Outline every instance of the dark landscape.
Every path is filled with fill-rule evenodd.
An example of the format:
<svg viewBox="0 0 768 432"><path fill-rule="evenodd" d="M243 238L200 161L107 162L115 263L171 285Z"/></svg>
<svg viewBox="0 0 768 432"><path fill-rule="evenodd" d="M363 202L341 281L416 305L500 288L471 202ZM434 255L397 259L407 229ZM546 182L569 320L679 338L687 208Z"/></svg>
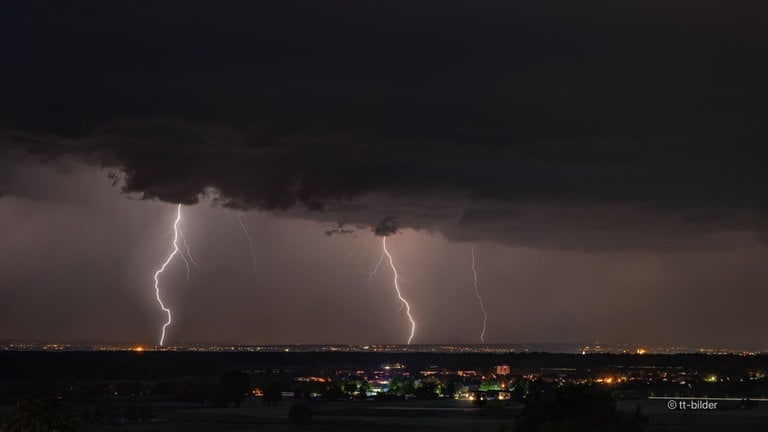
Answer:
<svg viewBox="0 0 768 432"><path fill-rule="evenodd" d="M508 354L404 353L212 353L135 351L129 352L0 352L0 401L4 414L22 407L41 417L59 416L51 421L72 422L72 430L103 431L199 431L318 430L509 431L524 430L524 410L547 409L538 396L573 389L570 402L588 415L604 415L613 408L644 428L625 430L677 431L760 430L768 419L768 378L768 356L684 354L673 355L512 353ZM694 398L719 401L717 408L709 412L670 410L667 401ZM596 402L595 395L603 395L605 402Z"/></svg>

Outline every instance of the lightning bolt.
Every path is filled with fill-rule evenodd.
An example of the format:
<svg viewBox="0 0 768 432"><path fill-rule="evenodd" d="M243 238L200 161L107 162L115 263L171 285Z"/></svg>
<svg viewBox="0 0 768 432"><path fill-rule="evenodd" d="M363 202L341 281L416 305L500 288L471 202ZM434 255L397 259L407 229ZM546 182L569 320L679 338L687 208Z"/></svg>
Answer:
<svg viewBox="0 0 768 432"><path fill-rule="evenodd" d="M398 298L403 306L405 307L406 314L411 324L411 330L407 344L410 345L415 333L416 323L412 317L410 305L402 295L399 285L398 280L399 279L397 270L392 257L386 246L386 236L382 236L382 244L383 252L388 258L390 266L392 269L394 277L394 285Z"/></svg>
<svg viewBox="0 0 768 432"><path fill-rule="evenodd" d="M349 262L351 258L352 258L356 251L356 248L353 248L349 254L344 261L345 263Z"/></svg>
<svg viewBox="0 0 768 432"><path fill-rule="evenodd" d="M254 271L256 271L257 267L258 258L254 250L252 239L244 223L243 222L239 211L236 212L238 221L247 239L249 244L249 248L253 261Z"/></svg>
<svg viewBox="0 0 768 432"><path fill-rule="evenodd" d="M385 254L383 250L382 252L379 259L370 273L369 271L368 274L369 276L367 280L366 289L370 288L370 287L372 283L373 279L376 275L380 266L383 261Z"/></svg>
<svg viewBox="0 0 768 432"><path fill-rule="evenodd" d="M471 243L470 247L473 277L474 277L473 281L476 295L479 302L480 308L483 314L483 322L482 331L480 337L482 343L485 343L485 336L487 324L487 314L482 297L479 291L477 277L476 262L474 250L474 245Z"/></svg>
<svg viewBox="0 0 768 432"><path fill-rule="evenodd" d="M183 233L183 230L179 229L179 234L182 240L182 242L186 250L187 257L185 257L183 252L179 250L181 259L184 261L186 268L186 274L187 282L189 282L190 278L191 271L190 262L197 268L199 269L199 266L192 256L191 254L191 250Z"/></svg>
<svg viewBox="0 0 768 432"><path fill-rule="evenodd" d="M162 309L167 315L167 320L163 326L159 345L163 347L166 333L166 328L171 324L172 320L171 310L165 306L160 296L159 279L160 275L178 253L186 263L183 254L178 246L178 241L180 234L179 224L181 220L181 204L179 204L177 208L176 217L173 226L173 231L174 235L173 240L173 250L158 270L154 273L154 284L156 299ZM189 275L189 266L187 262L188 275Z"/></svg>

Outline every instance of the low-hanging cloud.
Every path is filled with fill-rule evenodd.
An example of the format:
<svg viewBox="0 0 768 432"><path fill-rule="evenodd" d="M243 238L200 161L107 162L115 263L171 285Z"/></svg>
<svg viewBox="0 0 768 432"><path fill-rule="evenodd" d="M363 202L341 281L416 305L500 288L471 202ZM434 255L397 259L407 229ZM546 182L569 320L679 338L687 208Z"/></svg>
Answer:
<svg viewBox="0 0 768 432"><path fill-rule="evenodd" d="M385 237L397 233L399 226L399 221L396 217L392 216L387 216L382 220L378 223L374 229L374 235L381 236Z"/></svg>
<svg viewBox="0 0 768 432"><path fill-rule="evenodd" d="M7 67L1 72L8 85L0 102L2 145L44 159L72 156L114 170L116 183L128 194L182 204L195 204L209 191L215 191L218 204L237 209L259 209L369 227L382 236L407 228L439 232L456 241L484 240L560 249L679 249L730 246L766 230L768 166L765 77L768 61L757 55L768 40L765 28L757 24L765 5L740 1L725 10L713 2L681 2L672 8L641 1L592 3L589 8L558 0L551 2L456 2L401 6L405 9L352 3L275 5L233 4L222 8L202 3L138 8L95 5L91 15L51 4L54 13L43 15L28 5L17 5L2 18Z"/></svg>

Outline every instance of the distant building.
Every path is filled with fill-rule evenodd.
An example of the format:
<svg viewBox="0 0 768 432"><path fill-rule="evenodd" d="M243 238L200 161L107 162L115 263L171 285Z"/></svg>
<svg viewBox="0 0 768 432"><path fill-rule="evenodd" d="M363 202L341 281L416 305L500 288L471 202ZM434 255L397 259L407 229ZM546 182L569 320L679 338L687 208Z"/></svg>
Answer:
<svg viewBox="0 0 768 432"><path fill-rule="evenodd" d="M509 375L510 373L510 366L508 365L497 365L495 369L495 374L498 375Z"/></svg>

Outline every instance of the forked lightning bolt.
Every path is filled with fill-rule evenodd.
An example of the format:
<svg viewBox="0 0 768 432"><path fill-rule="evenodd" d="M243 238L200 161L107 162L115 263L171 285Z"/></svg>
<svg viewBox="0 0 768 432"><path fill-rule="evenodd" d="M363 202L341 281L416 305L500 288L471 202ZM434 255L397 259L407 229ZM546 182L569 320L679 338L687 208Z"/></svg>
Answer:
<svg viewBox="0 0 768 432"><path fill-rule="evenodd" d="M482 297L479 291L477 277L476 263L473 244L471 244L470 247L472 262L473 279L475 291L483 316L483 320L482 331L480 337L482 343L485 343L485 336L487 324L487 314Z"/></svg>
<svg viewBox="0 0 768 432"><path fill-rule="evenodd" d="M382 252L379 259L372 270L372 271L368 272L369 276L367 280L366 289L370 288L372 282L374 277L375 277L378 272L380 266L383 261L385 254L383 250Z"/></svg>
<svg viewBox="0 0 768 432"><path fill-rule="evenodd" d="M413 318L410 306L406 299L402 295L399 285L399 278L397 270L392 257L386 246L386 235L382 239L382 245L384 254L388 257L389 263L394 275L394 285L398 298L403 306L405 307L406 314L411 324L411 329L407 344L410 345L415 333L416 323Z"/></svg>
<svg viewBox="0 0 768 432"><path fill-rule="evenodd" d="M189 246L181 228L179 228L179 234L182 240L182 242L185 248L187 253L187 257L186 258L181 250L180 252L180 256L184 262L186 267L186 273L187 281L189 282L191 273L190 262L197 268L199 269L199 266L194 259L191 254L191 250Z"/></svg>
<svg viewBox="0 0 768 432"><path fill-rule="evenodd" d="M253 260L254 271L256 271L257 267L258 258L254 250L252 239L246 227L241 218L239 210L236 214L238 221L247 239L249 245L249 249Z"/></svg>
<svg viewBox="0 0 768 432"><path fill-rule="evenodd" d="M166 328L171 324L172 320L171 310L165 306L160 296L159 280L159 276L166 268L178 253L184 261L187 262L183 255L183 252L179 249L178 242L180 235L182 236L179 226L181 219L181 204L179 204L177 208L176 217L173 226L173 250L158 270L154 273L154 285L157 302L158 302L161 308L167 315L167 321L163 324L160 340L160 346L163 346L166 334ZM188 278L189 276L189 268L187 263Z"/></svg>

